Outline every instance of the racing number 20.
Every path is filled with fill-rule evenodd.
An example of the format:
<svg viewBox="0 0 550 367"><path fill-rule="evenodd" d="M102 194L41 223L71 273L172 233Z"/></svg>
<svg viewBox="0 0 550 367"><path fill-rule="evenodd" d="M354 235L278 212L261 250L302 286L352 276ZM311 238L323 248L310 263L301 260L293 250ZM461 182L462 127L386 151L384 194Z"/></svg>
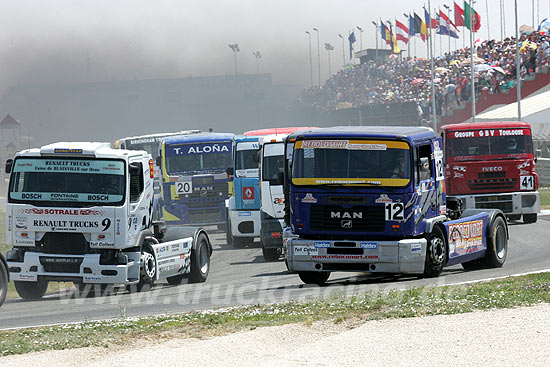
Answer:
<svg viewBox="0 0 550 367"><path fill-rule="evenodd" d="M181 182L176 182L175 186L176 188L176 193L179 194L187 194L192 192L192 185L190 181L182 181L184 182L179 181Z"/></svg>
<svg viewBox="0 0 550 367"><path fill-rule="evenodd" d="M404 219L404 207L403 203L395 203L391 202L385 204L385 216L387 221L403 221Z"/></svg>

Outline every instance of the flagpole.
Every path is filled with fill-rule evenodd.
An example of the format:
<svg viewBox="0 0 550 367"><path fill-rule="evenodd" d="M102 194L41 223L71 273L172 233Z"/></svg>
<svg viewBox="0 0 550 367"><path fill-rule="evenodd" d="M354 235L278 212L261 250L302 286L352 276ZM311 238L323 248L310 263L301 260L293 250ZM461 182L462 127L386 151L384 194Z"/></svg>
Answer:
<svg viewBox="0 0 550 367"><path fill-rule="evenodd" d="M469 0L469 14L470 36L470 44L471 78L471 90L472 112L472 122L476 122L476 105L475 86L474 63L473 35L475 27L473 25L473 17L472 0Z"/></svg>
<svg viewBox="0 0 550 367"><path fill-rule="evenodd" d="M514 1L515 9L515 26L516 48L516 85L517 93L518 115L518 120L520 121L522 120L521 109L521 90L520 67L519 43L518 28L518 17L517 0Z"/></svg>
<svg viewBox="0 0 550 367"><path fill-rule="evenodd" d="M432 38L432 29L431 25L432 21L430 15L429 41L430 60L431 76L431 83L432 105L432 121L434 132L438 133L437 132L437 119L436 106L435 96L434 73L434 61L433 57ZM431 9L431 0L428 0L428 9Z"/></svg>
<svg viewBox="0 0 550 367"><path fill-rule="evenodd" d="M440 40L440 53L442 57L444 53L444 51L443 53L442 40L442 36L443 36L440 32L439 36ZM436 13L436 14L436 17L439 16L439 13L437 13L436 12L436 10L434 7L434 13ZM439 27L441 24L441 19L439 19Z"/></svg>
<svg viewBox="0 0 550 367"><path fill-rule="evenodd" d="M490 33L489 16L488 0L485 0L486 4L487 21L487 26L488 36L487 40L489 41L491 40Z"/></svg>

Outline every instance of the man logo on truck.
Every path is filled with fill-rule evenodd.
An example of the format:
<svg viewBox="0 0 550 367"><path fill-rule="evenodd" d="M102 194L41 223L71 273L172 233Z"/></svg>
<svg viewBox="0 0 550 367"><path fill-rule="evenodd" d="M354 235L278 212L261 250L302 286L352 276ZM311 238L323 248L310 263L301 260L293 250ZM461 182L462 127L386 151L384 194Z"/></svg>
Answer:
<svg viewBox="0 0 550 367"><path fill-rule="evenodd" d="M362 212L331 212L331 219L340 219L340 218L344 219L348 218L349 219L353 218L354 219L362 219Z"/></svg>

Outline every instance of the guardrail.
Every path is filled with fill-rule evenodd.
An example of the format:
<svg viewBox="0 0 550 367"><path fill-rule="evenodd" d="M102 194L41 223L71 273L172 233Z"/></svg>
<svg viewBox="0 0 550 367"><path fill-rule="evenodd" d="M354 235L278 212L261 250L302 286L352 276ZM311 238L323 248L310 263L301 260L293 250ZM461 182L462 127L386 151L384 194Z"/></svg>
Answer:
<svg viewBox="0 0 550 367"><path fill-rule="evenodd" d="M538 158L536 164L536 172L537 172L539 176L540 186L550 186L550 158Z"/></svg>

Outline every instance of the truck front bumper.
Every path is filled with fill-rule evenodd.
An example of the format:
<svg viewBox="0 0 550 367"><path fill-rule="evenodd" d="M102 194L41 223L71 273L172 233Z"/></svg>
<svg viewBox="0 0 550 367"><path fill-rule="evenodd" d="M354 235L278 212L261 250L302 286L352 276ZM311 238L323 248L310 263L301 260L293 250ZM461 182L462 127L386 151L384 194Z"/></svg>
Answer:
<svg viewBox="0 0 550 367"><path fill-rule="evenodd" d="M308 240L297 238L286 238L285 256L290 272L309 271L336 271L369 272L400 273L420 274L424 272L427 243L426 239L405 239L397 241L360 241Z"/></svg>
<svg viewBox="0 0 550 367"><path fill-rule="evenodd" d="M54 281L80 281L83 283L130 284L138 282L140 273L140 264L139 253L127 253L129 258L127 264L119 265L100 265L100 254L70 255L62 255L48 254L26 251L22 262L16 261L7 261L10 274L10 279L16 281L37 281L39 277ZM132 255L136 257L131 259Z"/></svg>
<svg viewBox="0 0 550 367"><path fill-rule="evenodd" d="M454 196L461 199L466 209L500 209L506 214L512 215L531 214L535 214L540 212L540 197L538 191L528 191L526 192L496 193L490 194L455 195L457 196Z"/></svg>
<svg viewBox="0 0 550 367"><path fill-rule="evenodd" d="M260 237L260 210L229 210L230 221L231 225L231 231L234 237Z"/></svg>

